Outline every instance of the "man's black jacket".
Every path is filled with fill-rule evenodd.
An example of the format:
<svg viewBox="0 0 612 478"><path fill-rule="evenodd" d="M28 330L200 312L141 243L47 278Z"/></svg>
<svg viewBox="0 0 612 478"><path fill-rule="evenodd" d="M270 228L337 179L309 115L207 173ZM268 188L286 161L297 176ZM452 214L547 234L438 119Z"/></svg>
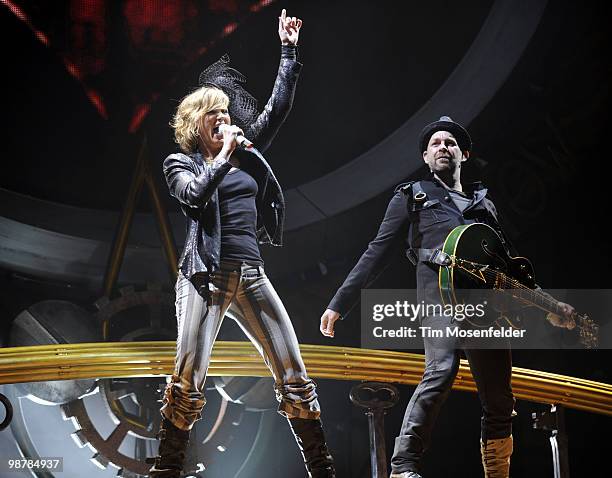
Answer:
<svg viewBox="0 0 612 478"><path fill-rule="evenodd" d="M187 218L187 237L178 265L182 273L198 287L208 283L208 274L219 268L221 227L217 188L232 166L226 160L208 165L199 152L188 155L180 153L170 154L164 162L163 169L171 195L178 199ZM285 206L281 188L270 167L261 154L237 150L232 154L241 156L241 167L254 177L258 184L258 194L256 200L258 217L257 229L259 242L281 245ZM284 50L271 96L262 112L253 123L244 129L245 136L251 140L259 151L266 151L291 109L297 81L302 65L293 58L287 58Z"/></svg>
<svg viewBox="0 0 612 478"><path fill-rule="evenodd" d="M501 234L503 239L509 244L499 225L496 208L493 203L487 196L487 190L480 182L466 186L466 191L473 192L474 198L471 204L461 213L450 196L448 189L436 178L432 175L427 179L418 182L427 197L424 201L413 201L413 183L408 183L398 186L394 195L389 204L375 239L371 241L368 247L333 298L328 307L344 316L348 313L360 298L360 292L370 284L391 260L395 260L407 249L441 249L448 234L459 225L480 222L488 224ZM416 268L419 300L436 303L440 300L438 289L438 271L439 267L427 262L418 262Z"/></svg>

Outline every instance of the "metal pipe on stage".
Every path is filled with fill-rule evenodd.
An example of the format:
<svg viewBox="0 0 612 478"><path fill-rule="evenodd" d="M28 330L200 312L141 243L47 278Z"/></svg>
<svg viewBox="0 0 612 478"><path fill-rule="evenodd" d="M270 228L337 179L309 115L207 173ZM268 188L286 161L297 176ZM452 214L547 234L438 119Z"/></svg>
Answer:
<svg viewBox="0 0 612 478"><path fill-rule="evenodd" d="M0 384L84 378L121 377L137 377L163 375L171 375L174 365L176 343L168 341L137 342L65 344L6 348L0 349ZM424 366L424 356L420 354L332 346L302 345L301 350L310 375L314 377L344 380L363 380L414 385L420 381ZM565 407L612 416L612 385L579 378L535 370L514 367L512 383L514 394L518 399L547 404L559 404ZM269 371L250 342L228 342L218 341L214 346L209 372L213 376L269 376ZM452 389L475 392L476 387L467 362L463 359Z"/></svg>
<svg viewBox="0 0 612 478"><path fill-rule="evenodd" d="M105 295L110 296L117 279L124 255L127 244L130 228L136 207L145 178L146 166L146 138L143 138L139 151L134 172L127 196L117 229L117 232L113 241L111 254L110 254L105 274L103 289ZM103 334L106 339L108 333L108 325L105 321L103 325Z"/></svg>
<svg viewBox="0 0 612 478"><path fill-rule="evenodd" d="M172 282L176 281L178 270L178 257L176 249L174 237L167 212L161 199L158 188L147 164L145 167L145 181L148 187L154 211L165 256L169 269Z"/></svg>

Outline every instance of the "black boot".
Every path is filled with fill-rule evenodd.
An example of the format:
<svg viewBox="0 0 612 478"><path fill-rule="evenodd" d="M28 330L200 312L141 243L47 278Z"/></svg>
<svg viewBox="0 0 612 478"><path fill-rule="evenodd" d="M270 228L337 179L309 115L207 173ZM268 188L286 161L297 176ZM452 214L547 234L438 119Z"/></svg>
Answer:
<svg viewBox="0 0 612 478"><path fill-rule="evenodd" d="M327 447L321 422L319 419L312 419L290 418L289 422L303 456L306 468L311 478L335 478L335 471L333 459Z"/></svg>
<svg viewBox="0 0 612 478"><path fill-rule="evenodd" d="M171 421L164 417L161 424L159 432L157 436L160 440L158 456L153 459L148 459L147 462L154 462L154 466L149 471L149 478L179 478L183 469L183 465L185 458L186 449L189 441L190 432L182 430L176 427Z"/></svg>

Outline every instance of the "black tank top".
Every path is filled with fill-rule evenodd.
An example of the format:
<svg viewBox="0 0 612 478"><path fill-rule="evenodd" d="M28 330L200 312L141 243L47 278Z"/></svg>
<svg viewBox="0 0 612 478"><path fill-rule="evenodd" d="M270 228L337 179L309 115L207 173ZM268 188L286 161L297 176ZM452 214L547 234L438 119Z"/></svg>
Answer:
<svg viewBox="0 0 612 478"><path fill-rule="evenodd" d="M236 169L227 174L218 187L221 227L221 260L237 260L259 265L264 265L260 254L256 234L257 215L256 198L258 191L258 185L251 175L240 169Z"/></svg>

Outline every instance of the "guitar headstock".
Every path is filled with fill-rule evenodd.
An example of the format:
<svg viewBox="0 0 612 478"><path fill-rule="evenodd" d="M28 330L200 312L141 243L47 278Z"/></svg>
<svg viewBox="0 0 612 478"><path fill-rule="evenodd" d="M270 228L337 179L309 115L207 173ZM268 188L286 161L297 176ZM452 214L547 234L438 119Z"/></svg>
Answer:
<svg viewBox="0 0 612 478"><path fill-rule="evenodd" d="M598 348L599 336L599 325L591 319L586 315L576 317L577 328L580 335L580 342L585 348L590 349L594 349Z"/></svg>

